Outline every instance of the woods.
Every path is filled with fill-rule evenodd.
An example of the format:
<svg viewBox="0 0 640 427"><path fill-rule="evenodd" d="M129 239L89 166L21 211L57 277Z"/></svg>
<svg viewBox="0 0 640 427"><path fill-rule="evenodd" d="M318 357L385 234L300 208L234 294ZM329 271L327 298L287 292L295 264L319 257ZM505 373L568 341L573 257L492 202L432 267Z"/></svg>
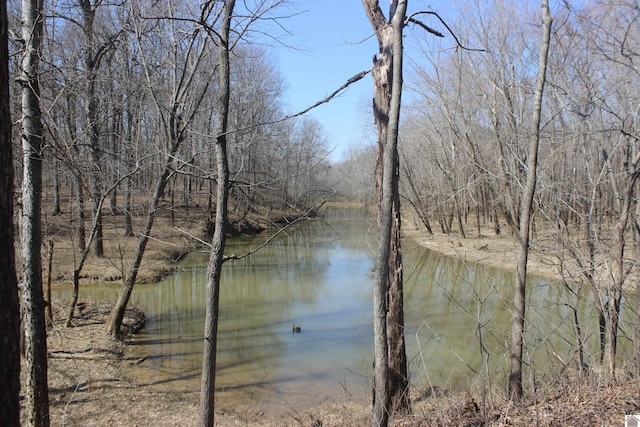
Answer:
<svg viewBox="0 0 640 427"><path fill-rule="evenodd" d="M494 221L496 234L504 232L502 224L526 247L546 249L552 241L554 266L576 290L582 283L595 291L601 320L601 360L608 360L608 376L613 380L621 292L635 268L635 255L624 255L635 250L635 233L627 224L635 197L636 123L632 97L626 88L638 78L634 49L638 34L636 5L633 1L616 5L599 1L578 10L566 5L556 11L555 25L551 31L545 95L540 104L541 122L540 131L539 172L535 181L526 178L531 156L526 144L535 129L534 65L536 45L515 33L488 26L483 17L489 14L494 22L504 22L517 11L531 13L524 4L501 3L502 7L491 10L481 7L469 8L470 19L461 28L465 42L485 49L487 53L458 52L429 54L431 64L441 64L436 74L417 67L415 86L421 89L404 130L411 135L404 148L405 194L425 225L438 224L441 232L473 237L469 230ZM533 181L539 190L533 200L530 232L522 232L527 222L517 221L525 211L518 203L520 189ZM429 170L431 181L416 177Z"/></svg>
<svg viewBox="0 0 640 427"><path fill-rule="evenodd" d="M640 175L640 138L638 116L640 77L640 7L635 0L570 3L500 1L458 2L442 13L416 1L394 0L387 14L379 1L362 0L362 10L377 48L352 78L345 72L343 87L326 87L327 98L310 101L308 110L291 112L287 104L286 84L272 45L289 43L287 22L299 13L281 0L185 2L181 1L25 0L0 9L0 47L3 127L1 140L3 240L2 339L6 349L18 349L17 338L22 334L23 424L49 426L46 307L52 309L43 289L45 273L73 284L73 299L65 302L69 329L79 312L79 289L97 278L119 282L104 330L108 336L121 341L130 333L123 321L137 285L142 271L150 262L149 245L165 247L166 263L198 248L208 250L205 320L198 423L213 426L216 410L217 340L223 265L244 255L225 255L226 239L267 230L274 236L299 219L317 215L328 200L375 207L377 228L371 283L373 294L373 352L371 425L382 426L411 415L415 364L406 349L403 230L408 223L426 236L453 236L470 248L481 237L509 236L518 247L512 298L507 304L513 315L508 338L500 337L504 360L500 369L468 386L490 391L518 406L539 391L531 331L539 326L527 309L528 256L533 251L542 254L557 288L567 290L576 300L563 302L574 314L557 322L572 324L568 353L547 350L562 366L560 375L601 375L602 383L615 384L640 372L640 339L637 300L640 254L640 209L637 186ZM304 114L324 103L329 109L333 100L352 85L365 85L370 74L373 84L363 134L338 160L331 158L332 142L322 123ZM20 357L9 350L3 356L8 395L0 423L16 426L19 387L13 376ZM67 264L43 268L44 244L67 253ZM597 331L579 310L585 303L597 312ZM622 323L624 307L631 307L636 324ZM486 355L481 335L483 323L478 319L479 351ZM479 310L487 310L480 295L475 295Z"/></svg>

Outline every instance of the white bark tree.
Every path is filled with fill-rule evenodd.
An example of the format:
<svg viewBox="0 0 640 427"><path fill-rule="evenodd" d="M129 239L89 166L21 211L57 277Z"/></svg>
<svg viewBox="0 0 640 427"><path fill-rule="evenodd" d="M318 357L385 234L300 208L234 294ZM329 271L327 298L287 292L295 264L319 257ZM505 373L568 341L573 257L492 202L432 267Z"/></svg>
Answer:
<svg viewBox="0 0 640 427"><path fill-rule="evenodd" d="M47 374L47 348L46 339L45 306L42 282L41 247L42 241L41 232L42 162L43 132L40 103L39 70L44 18L42 0L22 0L22 37L24 45L19 81L22 89L22 132L23 166L21 230L22 260L22 308L25 339L25 369L26 421L27 425L40 427L49 425L49 404Z"/></svg>

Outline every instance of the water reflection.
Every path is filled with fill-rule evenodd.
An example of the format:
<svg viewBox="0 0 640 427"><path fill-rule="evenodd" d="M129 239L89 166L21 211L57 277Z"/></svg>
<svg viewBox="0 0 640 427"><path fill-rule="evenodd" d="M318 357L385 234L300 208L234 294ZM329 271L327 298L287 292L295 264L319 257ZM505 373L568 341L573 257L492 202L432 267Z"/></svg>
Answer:
<svg viewBox="0 0 640 427"><path fill-rule="evenodd" d="M312 221L284 234L255 255L225 264L222 277L219 335L217 384L221 401L245 402L264 409L293 402L299 407L348 393L367 397L373 356L372 331L372 280L374 230L371 218L361 212L344 211L324 221ZM405 241L404 245L406 336L413 384L433 384L442 387L465 387L490 375L494 381L501 381L505 371L513 280L513 275L495 269L481 268L445 258ZM179 272L158 284L137 286L131 302L148 313L150 321L131 347L131 357L147 357L141 365L139 382L182 390L199 390L204 312L205 270L208 254L194 253L181 262ZM576 304L575 298L562 287L539 279L531 279L529 289L528 361L544 366L557 354L570 360L574 341L571 306ZM588 294L579 299L580 319L586 331L594 331L596 319ZM265 237L233 239L227 246L228 253L240 254L261 244ZM115 300L117 287L89 288L82 288L83 298ZM301 333L292 333L293 323L302 327ZM590 347L594 347L597 337L589 336Z"/></svg>

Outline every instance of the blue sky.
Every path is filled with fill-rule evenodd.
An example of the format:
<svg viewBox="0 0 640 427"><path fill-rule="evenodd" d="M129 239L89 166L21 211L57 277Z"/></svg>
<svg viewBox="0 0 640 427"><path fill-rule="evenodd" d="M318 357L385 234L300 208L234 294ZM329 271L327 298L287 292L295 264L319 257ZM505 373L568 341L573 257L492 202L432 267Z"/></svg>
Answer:
<svg viewBox="0 0 640 427"><path fill-rule="evenodd" d="M378 47L360 0L292 0L285 13L296 14L280 22L292 35L282 41L296 48L275 47L275 60L287 87L285 98L290 113L298 112L324 98L346 82L352 76L371 67L373 55L377 53ZM365 132L366 127L372 128L371 100L373 95L372 79L368 76L353 85L343 94L330 102L319 107L307 114L320 122L326 134L329 147L335 148L331 156L332 160L339 161L350 146L358 147L371 142L371 132ZM409 3L410 11L447 9L449 2L438 0L429 2L414 0ZM388 1L381 1L383 11L387 14Z"/></svg>

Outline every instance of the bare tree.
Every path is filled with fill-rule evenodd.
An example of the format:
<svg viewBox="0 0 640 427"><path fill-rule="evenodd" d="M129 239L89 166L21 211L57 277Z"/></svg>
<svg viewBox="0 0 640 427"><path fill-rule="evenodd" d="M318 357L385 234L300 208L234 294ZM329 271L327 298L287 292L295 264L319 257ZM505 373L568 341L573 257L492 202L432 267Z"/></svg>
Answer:
<svg viewBox="0 0 640 427"><path fill-rule="evenodd" d="M374 340L375 352L372 426L386 426L393 411L409 411L408 382L404 336L403 294L402 281L402 259L400 245L400 204L398 188L399 163L397 146L398 140L402 83L403 47L402 40L406 14L407 1L401 0L392 2L389 23L385 18L378 1L363 0L363 6L378 40L379 56L374 59L373 77L374 85L374 117L378 130L378 156L376 168L376 183L378 190L378 212L379 233L375 272L376 281L374 289Z"/></svg>
<svg viewBox="0 0 640 427"><path fill-rule="evenodd" d="M188 130L209 88L208 76L199 75L206 58L209 54L209 45L199 25L192 23L194 27L189 33L185 41L186 51L172 52L176 60L168 66L175 77L172 81L173 85L166 100L156 89L151 80L151 66L141 54L148 89L155 104L160 121L167 150L160 155L162 159L159 174L156 178L154 191L147 214L144 228L139 238L134 258L124 279L123 287L118 299L112 310L106 325L106 333L116 336L120 335L124 314L135 285L137 276L156 216L158 207L174 168L176 153L186 138ZM142 50L142 28L136 27L137 47ZM138 6L131 4L132 14ZM178 49L181 45L177 42L172 48ZM208 17L204 15L202 21Z"/></svg>
<svg viewBox="0 0 640 427"><path fill-rule="evenodd" d="M571 115L561 116L564 133L571 135L574 148L565 157L582 166L569 171L570 188L560 188L563 203L558 215L562 231L562 243L571 259L580 269L580 279L591 288L599 317L600 352L597 362L603 364L609 380L615 380L618 339L625 283L638 265L637 241L635 259L626 255L631 248L629 236L629 225L635 222L634 211L638 211L636 189L640 156L638 148L637 113L637 96L633 90L640 75L635 47L640 39L637 22L639 11L637 1L625 1L617 3L597 2L578 10L570 10L568 25L564 25L558 44L565 54L554 75L555 97Z"/></svg>
<svg viewBox="0 0 640 427"><path fill-rule="evenodd" d="M527 160L527 173L526 184L521 201L519 224L518 251L511 337L510 366L509 379L509 395L512 400L520 401L523 396L522 378L524 335L526 300L526 284L527 266L532 209L537 180L538 151L540 139L540 129L543 94L546 80L547 62L549 50L552 20L550 15L548 0L542 0L542 36L540 47L538 73L534 100L532 129Z"/></svg>
<svg viewBox="0 0 640 427"><path fill-rule="evenodd" d="M39 77L38 76L44 17L42 0L22 0L22 37L24 41L24 50L19 79L22 89L22 131L23 165L21 234L22 252L22 305L25 340L25 362L26 378L25 391L27 400L26 411L26 421L29 426L49 426L49 405L47 375L47 347L41 260L41 217L43 138L43 129L41 119Z"/></svg>
<svg viewBox="0 0 640 427"><path fill-rule="evenodd" d="M15 267L13 212L14 202L12 140L9 94L9 80L8 25L6 0L1 0L0 5L0 223L6 225L0 228L0 271L3 278L0 287L0 345L3 349L0 353L0 381L2 385L0 393L0 425L11 427L20 426L20 355L19 308L17 282Z"/></svg>
<svg viewBox="0 0 640 427"><path fill-rule="evenodd" d="M201 388L200 415L200 426L214 426L214 409L217 339L220 293L220 283L226 238L225 227L228 221L229 171L227 153L227 130L229 114L230 86L230 69L229 65L231 21L235 5L235 0L225 0L223 8L223 16L217 38L218 52L218 98L215 131L216 138L215 145L217 178L216 183L216 204L215 227L211 245L210 259L207 268L204 343ZM213 8L214 2L207 2L203 8Z"/></svg>
<svg viewBox="0 0 640 427"><path fill-rule="evenodd" d="M91 199L93 203L93 212L97 226L94 247L94 254L98 257L104 257L102 214L98 209L98 203L101 197L102 160L101 155L98 115L98 97L96 92L97 78L97 70L104 55L113 44L115 38L110 38L104 43L98 44L95 39L94 26L97 6L102 2L99 0L94 3L90 0L78 0L82 11L82 28L85 39L84 56L83 60L85 69L86 86L85 117L85 132L88 146L90 150L91 168L90 178L91 184Z"/></svg>

